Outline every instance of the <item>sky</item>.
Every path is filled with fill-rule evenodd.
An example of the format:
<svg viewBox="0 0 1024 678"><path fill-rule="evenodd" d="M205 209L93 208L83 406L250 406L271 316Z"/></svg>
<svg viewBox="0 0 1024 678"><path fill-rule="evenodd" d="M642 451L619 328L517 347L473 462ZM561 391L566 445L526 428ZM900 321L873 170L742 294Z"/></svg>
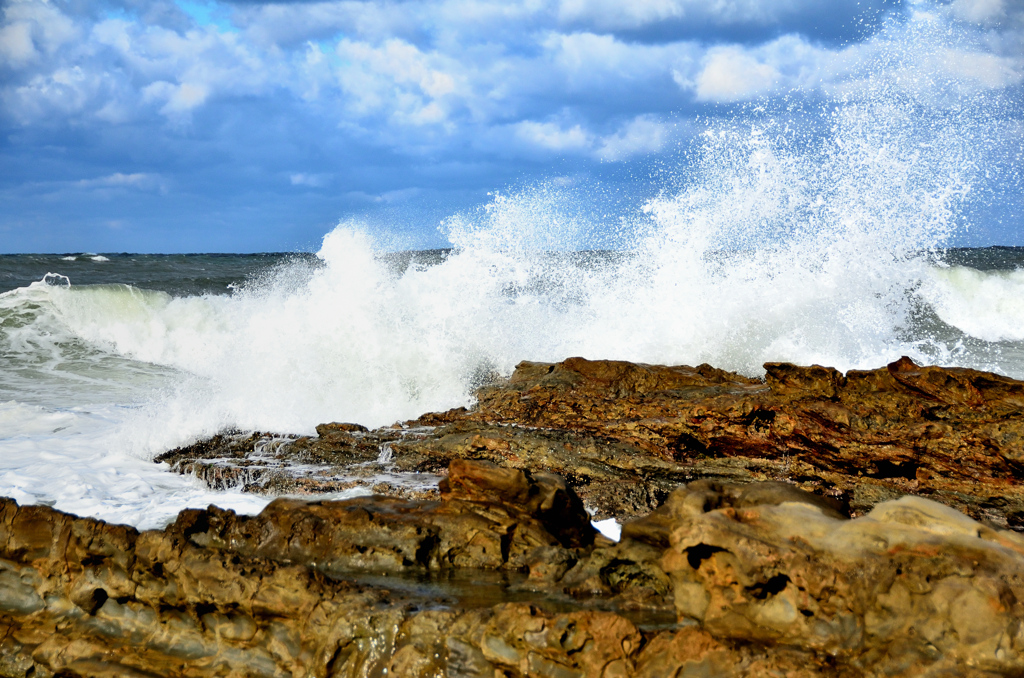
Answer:
<svg viewBox="0 0 1024 678"><path fill-rule="evenodd" d="M885 55L915 39L906 28L925 15L950 38L913 63L930 77L954 79L962 97L990 103L979 196L963 208L970 229L954 245L1024 245L1024 186L1021 175L1024 128L1024 0L542 0L475 0L264 2L257 0L3 0L0 22L0 252L245 252L313 250L337 222L363 223L390 249L444 247L450 215L471 213L501 194L564 186L597 226L685 179L702 132L719 121L790 111L796 124L816 105L843 97L864 74L864 63L886 63ZM893 67L892 78L915 79Z"/></svg>

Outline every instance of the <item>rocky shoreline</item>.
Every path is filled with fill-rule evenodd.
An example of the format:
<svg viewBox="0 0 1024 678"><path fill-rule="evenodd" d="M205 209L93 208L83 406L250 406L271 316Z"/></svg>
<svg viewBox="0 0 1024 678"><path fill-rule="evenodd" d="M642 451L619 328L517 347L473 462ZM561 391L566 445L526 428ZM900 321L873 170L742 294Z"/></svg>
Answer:
<svg viewBox="0 0 1024 678"><path fill-rule="evenodd" d="M255 517L214 508L183 511L166 530L145 531L0 500L0 676L720 676L1024 676L1024 382L973 370L917 366L906 357L880 369L842 374L828 367L768 363L763 381L709 367L668 367L574 358L556 364L522 363L510 378L479 390L478 404L371 431L355 424L324 423L315 437L229 432L165 454L159 460L212 485L282 495ZM615 543L593 530L591 517L623 519L622 539ZM359 486L372 487L373 495L333 501L321 497Z"/></svg>

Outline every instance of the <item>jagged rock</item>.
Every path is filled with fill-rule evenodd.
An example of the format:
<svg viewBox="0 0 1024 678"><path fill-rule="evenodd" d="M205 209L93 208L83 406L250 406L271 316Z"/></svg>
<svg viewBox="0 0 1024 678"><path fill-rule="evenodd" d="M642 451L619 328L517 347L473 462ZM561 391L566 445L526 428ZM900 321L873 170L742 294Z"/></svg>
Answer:
<svg viewBox="0 0 1024 678"><path fill-rule="evenodd" d="M0 500L0 676L374 676L390 666L392 675L435 675L438 664L447 671L479 670L490 676L507 665L514 676L525 667L549 667L558 675L599 675L613 664L612 676L630 668L642 636L633 624L612 612L589 611L549 614L527 604L420 611L439 602L431 596L393 595L387 590L345 580L344 573L465 568L523 567L537 548L570 552L594 542L594 532L579 501L558 477L507 470L485 462L455 462L439 502L407 502L385 497L359 498L342 502L276 501L258 516L244 517L221 509L185 510L167 530L146 532L65 514L43 506L18 506L13 500Z"/></svg>
<svg viewBox="0 0 1024 678"><path fill-rule="evenodd" d="M912 496L882 504L864 517L845 519L830 502L781 483L732 484L703 481L676 490L656 513L626 524L619 544L585 531L579 501L558 477L501 468L486 462L454 461L439 502L410 502L382 497L335 502L278 501L254 518L216 509L184 511L167 530L146 532L0 499L0 677L183 676L361 676L655 677L879 676L1012 676L1024 674L1024 537L990 528L940 504ZM528 577L487 596L481 568L526 570ZM431 588L426 580L401 573L468 569L461 588ZM507 602L531 591L533 602Z"/></svg>
<svg viewBox="0 0 1024 678"><path fill-rule="evenodd" d="M695 621L713 638L792 648L874 675L1015 675L1024 670L1024 538L1012 532L991 529L948 507L914 496L880 504L865 516L849 521L813 497L778 497L773 487L697 484L675 491L655 518L655 525L644 527L645 518L623 531L629 535L669 534L662 567L671 577L678 617Z"/></svg>
<svg viewBox="0 0 1024 678"><path fill-rule="evenodd" d="M455 460L443 484L440 501L408 500L382 496L370 496L341 501L274 500L257 516L242 516L215 508L183 511L167 531L200 546L315 567L328 573L350 571L399 572L411 569L436 570L448 568L519 569L534 548L553 546L576 548L592 545L596 533L578 497L556 476L505 469L485 461L471 462Z"/></svg>
<svg viewBox="0 0 1024 678"><path fill-rule="evenodd" d="M851 515L861 515L878 503L908 494L924 495L1000 527L1024 530L1024 382L977 370L917 366L906 357L880 369L841 374L830 367L767 363L763 382L703 365L696 368L656 366L572 358L556 364L521 363L507 384L480 390L478 406L457 422L405 447L422 454L479 455L517 467L522 456L544 446L529 439L564 439L571 449L567 454L548 444L550 460L534 455L531 459L561 467L583 498L589 497L588 485L619 482L625 476L666 493L672 484L706 478L736 481L786 480L815 493L836 498ZM480 428L470 443L454 434L475 424ZM529 432L523 437L507 431L508 425Z"/></svg>
<svg viewBox="0 0 1024 678"><path fill-rule="evenodd" d="M194 473L216 487L229 483L264 492L317 493L382 482L391 494L428 499L433 483L453 458L486 459L506 467L559 473L599 517L644 515L661 504L676 486L702 479L738 482L783 481L838 502L843 513L861 516L879 503L907 495L927 496L997 527L1024 531L1024 382L975 370L917 366L906 357L881 369L841 373L829 367L768 363L763 381L703 365L670 367L572 358L560 363L521 363L507 382L480 389L476 407L426 415L402 426L366 431L354 425L324 425L318 438L276 438L277 443L204 441L162 457L180 471ZM420 473L425 482L410 486Z"/></svg>
<svg viewBox="0 0 1024 678"><path fill-rule="evenodd" d="M921 367L904 358L881 369L841 373L829 367L768 363L763 381L705 366L667 367L574 358L556 364L522 363L508 381L480 389L479 404L372 431L355 424L322 424L314 437L232 432L166 454L161 459L212 484L272 493L331 492L362 485L391 493L339 501L275 500L257 517L215 509L183 511L166 530L145 532L0 500L0 676L380 676L644 676L988 677L1024 675L1024 537L1002 528L1024 529L1024 382L974 370ZM618 544L594 533L583 505L604 515L629 516Z"/></svg>

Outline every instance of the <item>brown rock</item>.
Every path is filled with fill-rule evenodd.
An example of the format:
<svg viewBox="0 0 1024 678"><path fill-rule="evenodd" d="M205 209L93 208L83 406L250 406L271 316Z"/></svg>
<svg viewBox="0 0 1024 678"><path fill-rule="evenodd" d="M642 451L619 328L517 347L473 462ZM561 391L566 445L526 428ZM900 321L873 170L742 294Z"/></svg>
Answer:
<svg viewBox="0 0 1024 678"><path fill-rule="evenodd" d="M574 543L593 542L593 530L582 516L568 513L583 507L560 478L512 472L486 463L462 462L451 471L454 484L439 502L410 502L384 497L360 498L344 502L276 501L258 516L244 517L215 508L184 511L167 530L145 532L68 515L42 506L21 507L11 500L0 500L0 676L54 676L377 675L388 666L404 675L434 675L455 666L475 666L489 675L509 660L502 648L518 653L510 671L537 666L584 674L627 659L640 645L637 628L613 613L546 614L527 605L454 612L417 611L432 595L393 599L387 591L337 579L342 572L424 570L442 568L517 568L538 547L568 552L541 522L559 523L561 539Z"/></svg>
<svg viewBox="0 0 1024 678"><path fill-rule="evenodd" d="M974 370L918 366L905 357L882 369L841 373L829 367L766 363L763 381L705 366L671 367L571 358L558 364L522 362L508 381L480 389L477 407L427 415L403 425L368 432L352 424L323 424L316 439L260 434L226 434L162 456L177 470L196 474L214 487L239 486L262 492L317 493L375 484L387 493L413 499L434 498L432 487L452 459L485 459L506 467L561 475L598 517L643 515L660 505L675 486L703 479L731 482L784 481L839 502L842 512L860 516L880 502L910 494L929 497L998 527L1024 530L1024 382ZM424 482L408 484L418 472Z"/></svg>
<svg viewBox="0 0 1024 678"><path fill-rule="evenodd" d="M858 516L879 502L907 494L923 495L1004 528L1024 529L1024 466L1024 382L970 369L922 367L905 358L879 370L852 371L845 376L831 368L768 362L763 382L702 365L696 368L652 366L575 358L556 364L522 363L506 385L481 390L479 406L467 416L482 425L530 427L527 436L576 435L570 445L584 474L574 473L571 461L552 444L550 454L585 499L594 483L620 483L624 477L661 488L702 478L738 481L784 479L816 493L833 497ZM436 436L410 445L419 453L430 455L447 446L453 455L463 454L460 442L440 443L454 424L438 430ZM516 454L527 443L506 441L507 448ZM498 462L516 466L515 457L502 462L500 453L487 456Z"/></svg>
<svg viewBox="0 0 1024 678"><path fill-rule="evenodd" d="M829 502L782 483L741 484L701 481L676 490L656 513L626 524L620 544L565 526L582 523L579 501L559 477L502 468L487 462L455 461L439 502L372 497L339 502L275 501L259 516L245 517L217 509L184 511L170 528L145 532L0 499L0 676L374 676L388 674L423 678L441 676L729 676L1009 676L1024 673L1024 537L983 525L945 506L913 496L884 503L862 518L846 519ZM528 571L520 584L490 587L481 568ZM558 523L563 516L560 539L545 528ZM529 593L533 602L508 602Z"/></svg>
<svg viewBox="0 0 1024 678"><path fill-rule="evenodd" d="M884 666L892 675L968 675L973 670L1006 676L1024 669L1024 607L1024 539L1011 532L990 529L947 507L914 496L880 504L864 517L848 521L810 499L778 502L773 497L761 503L748 487L702 487L675 491L663 509L670 518L670 547L661 564L671 576L679 618L692 619L715 638L767 645L799 648L817 657L830 657L848 667Z"/></svg>

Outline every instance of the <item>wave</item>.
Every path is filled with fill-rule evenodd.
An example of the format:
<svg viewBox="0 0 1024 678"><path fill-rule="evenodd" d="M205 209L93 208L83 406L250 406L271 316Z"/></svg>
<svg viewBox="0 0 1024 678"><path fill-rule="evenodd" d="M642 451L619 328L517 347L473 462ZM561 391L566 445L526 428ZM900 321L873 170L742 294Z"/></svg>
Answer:
<svg viewBox="0 0 1024 678"><path fill-rule="evenodd" d="M575 354L664 363L711 363L757 375L766 359L825 363L843 368L875 366L903 354L949 364L970 364L961 344L964 336L989 341L1020 341L1024 271L988 271L930 265L923 256L871 265L876 280L864 279L865 269L824 258L784 269L767 253L694 253L687 267L657 268L649 255L563 254L464 249L399 272L380 258L366 233L338 228L327 237L319 255L326 265L291 281L277 277L230 296L175 297L125 286L68 287L38 284L0 296L0 322L9 375L26 370L25 390L74 389L71 400L101 399L140 402L143 406L123 412L122 449L153 452L226 427L311 432L315 424L335 419L378 425L469 402L472 389L495 373L508 373L520 359L558 360ZM914 307L923 304L946 324L915 327ZM1001 371L1021 373L1022 364L1003 363Z"/></svg>
<svg viewBox="0 0 1024 678"><path fill-rule="evenodd" d="M922 296L944 322L959 329L966 335L990 342L1024 342L1024 269L1009 271L981 271L962 266L933 269L921 292Z"/></svg>
<svg viewBox="0 0 1024 678"><path fill-rule="evenodd" d="M1023 341L1019 272L988 273L938 265L939 252L962 227L961 209L982 169L990 131L989 109L927 72L947 35L935 21L913 19L891 30L884 64L865 63L863 77L803 115L814 119L814 132L785 122L789 104L711 125L674 171L663 174L659 194L613 225L578 208L592 201L586 190L546 184L497 195L486 206L449 218L442 227L454 249L432 261L396 267L383 255L365 226L345 222L324 237L317 267L302 261L280 267L225 296L176 296L124 286L62 287L34 285L0 297L5 350L52 373L64 368L84 379L103 381L87 363L116 371L134 370L152 380L125 424L124 445L153 452L228 427L308 432L320 421L347 420L375 426L470 402L473 388L497 373L508 374L519 360L558 360L574 355L672 364L705 362L751 375L760 375L764 361L830 364L842 370L875 367L906 354L922 362L975 366L1024 377L1020 351L987 344ZM594 232L613 233L618 252L580 252ZM922 74L908 90L906 72ZM12 299L27 306L3 310Z"/></svg>

